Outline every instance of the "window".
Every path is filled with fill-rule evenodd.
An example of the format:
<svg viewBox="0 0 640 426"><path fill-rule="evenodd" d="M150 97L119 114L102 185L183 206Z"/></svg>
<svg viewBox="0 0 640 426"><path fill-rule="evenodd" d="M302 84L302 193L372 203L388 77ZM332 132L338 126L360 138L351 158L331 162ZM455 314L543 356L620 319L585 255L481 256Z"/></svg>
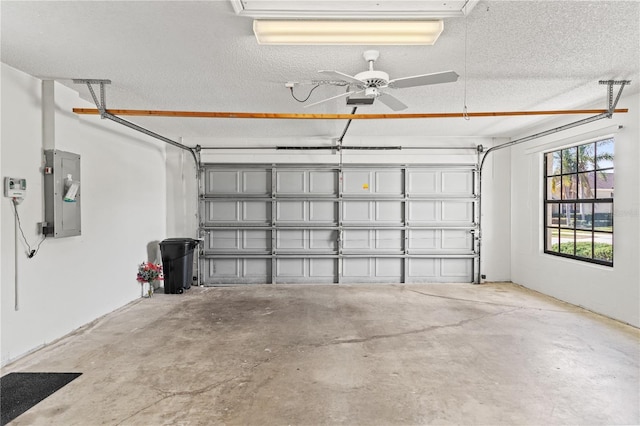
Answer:
<svg viewBox="0 0 640 426"><path fill-rule="evenodd" d="M546 153L544 159L544 185L545 189L544 206L544 230L545 234L544 253L606 265L613 266L613 209L614 187L614 140L611 138Z"/></svg>

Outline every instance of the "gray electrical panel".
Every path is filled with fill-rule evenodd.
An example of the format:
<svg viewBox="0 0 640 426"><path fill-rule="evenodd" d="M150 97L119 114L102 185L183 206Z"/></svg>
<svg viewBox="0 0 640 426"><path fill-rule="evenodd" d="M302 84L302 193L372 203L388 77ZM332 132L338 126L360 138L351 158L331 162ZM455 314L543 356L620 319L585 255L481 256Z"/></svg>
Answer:
<svg viewBox="0 0 640 426"><path fill-rule="evenodd" d="M43 224L43 234L57 238L81 235L81 205L80 184L81 180L80 169L80 155L57 150L45 150L44 186L45 198L45 224Z"/></svg>

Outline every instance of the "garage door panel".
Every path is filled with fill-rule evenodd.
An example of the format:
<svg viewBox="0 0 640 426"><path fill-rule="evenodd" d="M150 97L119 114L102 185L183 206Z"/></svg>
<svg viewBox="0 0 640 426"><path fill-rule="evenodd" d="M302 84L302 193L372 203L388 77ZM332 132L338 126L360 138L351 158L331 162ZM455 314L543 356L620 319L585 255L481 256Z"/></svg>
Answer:
<svg viewBox="0 0 640 426"><path fill-rule="evenodd" d="M240 260L235 258L215 259L209 259L209 272L210 276L223 277L240 277Z"/></svg>
<svg viewBox="0 0 640 426"><path fill-rule="evenodd" d="M243 194L260 195L266 195L271 193L271 173L267 171L260 171L253 170L249 171L241 171L241 186Z"/></svg>
<svg viewBox="0 0 640 426"><path fill-rule="evenodd" d="M369 250L373 249L373 240L370 234L372 231L364 229L348 229L343 231L343 248L346 250L352 249L354 250L363 249L367 249Z"/></svg>
<svg viewBox="0 0 640 426"><path fill-rule="evenodd" d="M301 229L296 229L292 230L278 230L277 233L276 244L277 242L276 248L280 250L285 249L297 249L301 250L306 248L305 245L305 231Z"/></svg>
<svg viewBox="0 0 640 426"><path fill-rule="evenodd" d="M301 222L305 221L306 215L306 202L302 201L278 201L276 205L277 206L276 210L277 214L276 220L279 222Z"/></svg>
<svg viewBox="0 0 640 426"><path fill-rule="evenodd" d="M276 262L276 273L278 278L291 277L302 278L306 276L305 271L305 259L301 258L297 259L283 258L285 259L278 259Z"/></svg>
<svg viewBox="0 0 640 426"><path fill-rule="evenodd" d="M373 218L372 209L372 203L368 201L354 201L352 200L346 201L346 199L343 203L343 222L371 222Z"/></svg>
<svg viewBox="0 0 640 426"><path fill-rule="evenodd" d="M291 171L277 171L276 178L277 183L276 188L277 192L283 194L300 194L305 193L306 185L306 176L305 171L299 170L293 170Z"/></svg>
<svg viewBox="0 0 640 426"><path fill-rule="evenodd" d="M309 249L320 252L337 252L337 231L333 230L308 230L309 239Z"/></svg>
<svg viewBox="0 0 640 426"><path fill-rule="evenodd" d="M375 258L375 278L393 278L394 281L399 282L402 276L403 263L403 259L399 258Z"/></svg>
<svg viewBox="0 0 640 426"><path fill-rule="evenodd" d="M236 250L240 249L240 243L237 230L212 230L207 232L205 238L205 251L216 250Z"/></svg>
<svg viewBox="0 0 640 426"><path fill-rule="evenodd" d="M242 213L242 217L244 222L253 222L266 223L270 222L271 218L271 211L270 202L258 201L245 201L241 203Z"/></svg>
<svg viewBox="0 0 640 426"><path fill-rule="evenodd" d="M411 258L408 262L408 271L406 283L414 283L461 282L472 282L472 277L473 259L469 258L457 259L417 258Z"/></svg>
<svg viewBox="0 0 640 426"><path fill-rule="evenodd" d="M337 259L333 258L289 258L285 259L276 259L277 266L276 279L278 283L293 283L300 284L307 283L324 284L337 282Z"/></svg>
<svg viewBox="0 0 640 426"><path fill-rule="evenodd" d="M400 201L361 201L349 200L343 202L343 220L345 223L362 224L373 223L399 225L403 223L404 215L403 203Z"/></svg>
<svg viewBox="0 0 640 426"><path fill-rule="evenodd" d="M391 252L402 253L404 242L404 231L400 229L381 230L371 229L345 229L343 232L343 248L346 253L355 253L363 251L370 251Z"/></svg>
<svg viewBox="0 0 640 426"><path fill-rule="evenodd" d="M276 170L276 190L278 194L283 195L329 196L337 194L338 173L334 170Z"/></svg>
<svg viewBox="0 0 640 426"><path fill-rule="evenodd" d="M409 201L409 209L408 216L410 224L436 222L439 220L439 207L441 206L441 202L428 200L429 201Z"/></svg>
<svg viewBox="0 0 640 426"><path fill-rule="evenodd" d="M308 260L310 265L309 270L309 274L310 278L330 278L333 283L337 275L337 259L330 259L312 258Z"/></svg>
<svg viewBox="0 0 640 426"><path fill-rule="evenodd" d="M309 193L313 195L336 195L338 186L338 173L334 169L329 171L309 171Z"/></svg>
<svg viewBox="0 0 640 426"><path fill-rule="evenodd" d="M403 250L404 240L404 234L403 230L398 230L394 229L392 230L375 230L374 233L375 249L379 250L388 251L393 251L400 252Z"/></svg>
<svg viewBox="0 0 640 426"><path fill-rule="evenodd" d="M239 193L239 174L237 171L215 170L209 170L206 172L205 185L205 194L230 194Z"/></svg>
<svg viewBox="0 0 640 426"><path fill-rule="evenodd" d="M348 195L366 195L373 192L373 188L372 172L363 170L343 170L343 194Z"/></svg>
<svg viewBox="0 0 640 426"><path fill-rule="evenodd" d="M409 184L408 192L413 195L424 195L437 194L439 191L440 173L436 171L424 170L411 170L407 172L408 174L408 186Z"/></svg>
<svg viewBox="0 0 640 426"><path fill-rule="evenodd" d="M270 251L272 243L271 242L271 230L243 230L241 234L243 243L242 248L248 251Z"/></svg>
<svg viewBox="0 0 640 426"><path fill-rule="evenodd" d="M347 283L360 283L364 282L371 283L397 283L402 281L403 269L403 258L345 258L343 261L343 276L342 282Z"/></svg>
<svg viewBox="0 0 640 426"><path fill-rule="evenodd" d="M367 278L371 276L372 264L373 258L362 258L347 258L343 259L343 277L350 278Z"/></svg>
<svg viewBox="0 0 640 426"><path fill-rule="evenodd" d="M438 267L439 259L421 258L412 258L408 260L408 277L412 279L419 279L424 278L430 280L437 278L439 269Z"/></svg>
<svg viewBox="0 0 640 426"><path fill-rule="evenodd" d="M206 224L211 225L227 223L262 224L266 224L270 222L271 218L270 202L260 201L228 201L222 200L205 200L205 220Z"/></svg>
<svg viewBox="0 0 640 426"><path fill-rule="evenodd" d="M403 224L404 218L403 203L398 201L376 201L374 205L375 207L375 221L393 224Z"/></svg>
<svg viewBox="0 0 640 426"><path fill-rule="evenodd" d="M404 192L404 176L402 170L343 170L343 194L347 196L353 195L360 196L358 195L389 196L401 196Z"/></svg>
<svg viewBox="0 0 640 426"><path fill-rule="evenodd" d="M270 193L271 189L271 176L269 172L265 170L207 170L205 173L205 194L209 195L216 194L225 194L264 195Z"/></svg>
<svg viewBox="0 0 640 426"><path fill-rule="evenodd" d="M333 201L308 201L309 209L309 216L308 220L311 222L325 224L332 224L337 222L337 204Z"/></svg>
<svg viewBox="0 0 640 426"><path fill-rule="evenodd" d="M205 243L204 248L205 252L211 252L246 251L254 253L259 252L267 252L271 250L271 232L268 230L221 230L208 230L205 234Z"/></svg>
<svg viewBox="0 0 640 426"><path fill-rule="evenodd" d="M390 196L394 195L401 196L404 192L404 173L400 170L384 170L382 171L376 171L374 175L375 188L374 189L376 194L386 195Z"/></svg>
<svg viewBox="0 0 640 426"><path fill-rule="evenodd" d="M269 282L271 274L271 260L262 258L254 259L216 258L203 259L203 269L205 282L211 284L226 284L259 283Z"/></svg>
<svg viewBox="0 0 640 426"><path fill-rule="evenodd" d="M268 277L271 273L271 259L243 259L242 261L243 271L243 277L252 277L256 278L261 277Z"/></svg>
<svg viewBox="0 0 640 426"><path fill-rule="evenodd" d="M442 201L442 221L447 223L458 222L462 222L466 224L471 224L473 221L473 203L470 201L466 202L462 201Z"/></svg>
<svg viewBox="0 0 640 426"><path fill-rule="evenodd" d="M470 259L441 259L441 277L455 277L467 281L471 276L472 265Z"/></svg>
<svg viewBox="0 0 640 426"><path fill-rule="evenodd" d="M279 201L276 203L277 221L282 222L298 223L305 222L313 222L313 224L333 224L337 222L337 204L333 201Z"/></svg>
<svg viewBox="0 0 640 426"><path fill-rule="evenodd" d="M419 250L424 251L431 250L431 251L435 250L439 248L439 244L440 238L439 230L429 229L413 229L409 231L408 245L411 253Z"/></svg>
<svg viewBox="0 0 640 426"><path fill-rule="evenodd" d="M447 172L442 172L441 177L441 193L451 195L471 196L473 193L473 175L464 171L449 171Z"/></svg>
<svg viewBox="0 0 640 426"><path fill-rule="evenodd" d="M331 230L288 229L281 229L277 231L276 248L281 251L289 252L297 250L312 250L317 253L335 253L337 250L337 231Z"/></svg>
<svg viewBox="0 0 640 426"><path fill-rule="evenodd" d="M221 222L234 222L238 221L240 217L239 214L240 203L236 201L227 201L217 200L207 202L206 206L207 206L206 218L208 223Z"/></svg>
<svg viewBox="0 0 640 426"><path fill-rule="evenodd" d="M301 165L204 165L204 196L200 201L203 226L200 232L205 238L201 262L205 284L257 283L325 283L456 282L471 281L476 260L474 235L475 221L474 170L472 166L438 166L432 165L398 166L371 166L349 165L340 170L336 165L313 165L308 167Z"/></svg>
<svg viewBox="0 0 640 426"><path fill-rule="evenodd" d="M434 253L443 252L452 253L450 252L469 254L473 249L473 235L470 229L412 229L410 232L409 245L410 253Z"/></svg>
<svg viewBox="0 0 640 426"><path fill-rule="evenodd" d="M469 229L459 230L449 229L445 229L441 231L442 236L441 241L441 248L444 250L466 250L471 251L473 248L473 236Z"/></svg>

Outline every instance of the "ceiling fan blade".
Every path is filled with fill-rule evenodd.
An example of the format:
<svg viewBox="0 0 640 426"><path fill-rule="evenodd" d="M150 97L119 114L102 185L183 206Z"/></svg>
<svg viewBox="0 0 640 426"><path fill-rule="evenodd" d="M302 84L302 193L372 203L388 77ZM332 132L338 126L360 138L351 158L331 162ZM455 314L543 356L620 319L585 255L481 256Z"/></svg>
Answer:
<svg viewBox="0 0 640 426"><path fill-rule="evenodd" d="M397 88L402 88L445 83L453 82L457 81L459 75L453 71L442 72L420 75L396 79L389 81L388 87Z"/></svg>
<svg viewBox="0 0 640 426"><path fill-rule="evenodd" d="M342 80L348 83L357 85L364 86L364 82L355 78L355 77L343 73L338 71L324 70L323 70L318 71L318 72L334 78L340 80Z"/></svg>
<svg viewBox="0 0 640 426"><path fill-rule="evenodd" d="M332 97L321 100L310 104L304 105L304 108L306 108L320 104L331 100L351 95L352 94L360 92L361 91L349 91Z"/></svg>
<svg viewBox="0 0 640 426"><path fill-rule="evenodd" d="M387 93L383 93L377 98L383 103L394 111L398 111L406 109L408 106L395 97Z"/></svg>

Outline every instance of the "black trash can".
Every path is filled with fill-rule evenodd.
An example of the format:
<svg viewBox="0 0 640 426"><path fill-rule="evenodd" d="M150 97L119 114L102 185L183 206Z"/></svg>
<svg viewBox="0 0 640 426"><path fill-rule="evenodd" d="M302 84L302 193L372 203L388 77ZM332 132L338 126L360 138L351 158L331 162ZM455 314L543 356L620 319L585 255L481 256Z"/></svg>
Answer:
<svg viewBox="0 0 640 426"><path fill-rule="evenodd" d="M181 294L186 289L190 289L193 273L193 256L194 250L199 241L191 238L169 238L160 242L164 276L164 294Z"/></svg>

